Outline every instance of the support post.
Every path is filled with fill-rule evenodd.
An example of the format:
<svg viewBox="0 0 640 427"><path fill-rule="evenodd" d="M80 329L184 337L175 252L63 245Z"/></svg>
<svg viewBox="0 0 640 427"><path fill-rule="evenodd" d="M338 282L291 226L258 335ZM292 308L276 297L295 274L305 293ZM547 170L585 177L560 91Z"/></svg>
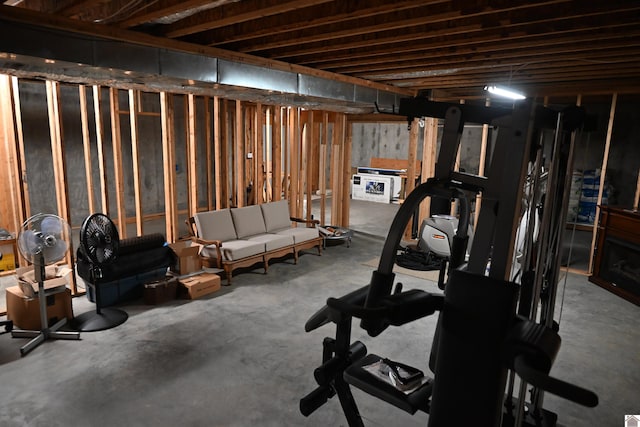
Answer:
<svg viewBox="0 0 640 427"><path fill-rule="evenodd" d="M141 237L144 233L144 217L142 205L142 199L140 183L140 172L139 167L140 161L139 150L138 127L138 115L140 110L139 101L140 100L139 91L128 89L129 103L130 129L131 135L131 143L133 174L134 194L136 218L136 235Z"/></svg>

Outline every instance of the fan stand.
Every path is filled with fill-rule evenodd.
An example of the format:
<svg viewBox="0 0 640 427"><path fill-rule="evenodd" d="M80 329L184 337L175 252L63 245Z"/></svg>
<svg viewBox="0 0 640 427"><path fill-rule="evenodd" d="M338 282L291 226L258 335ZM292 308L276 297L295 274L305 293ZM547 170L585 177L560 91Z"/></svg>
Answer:
<svg viewBox="0 0 640 427"><path fill-rule="evenodd" d="M17 330L12 330L12 337L17 338L31 338L33 339L19 349L22 357L24 356L39 345L48 339L80 340L80 336L79 332L63 332L57 330L66 323L67 319L62 319L49 328L48 323L46 304L46 295L44 287L45 271L44 255L41 251L34 259L34 268L35 278L38 283L38 294L41 324L41 331Z"/></svg>
<svg viewBox="0 0 640 427"><path fill-rule="evenodd" d="M87 332L99 331L109 329L118 326L123 323L128 319L128 315L125 311L115 308L110 307L104 308L101 307L101 288L97 283L93 283L96 300L96 310L87 312L75 317L72 323L73 329L78 331Z"/></svg>

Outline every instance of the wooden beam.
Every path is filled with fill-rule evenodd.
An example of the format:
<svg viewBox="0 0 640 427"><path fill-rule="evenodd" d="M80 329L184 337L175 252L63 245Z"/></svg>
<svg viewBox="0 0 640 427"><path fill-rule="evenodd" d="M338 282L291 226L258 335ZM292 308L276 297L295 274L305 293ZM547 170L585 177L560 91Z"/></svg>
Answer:
<svg viewBox="0 0 640 427"><path fill-rule="evenodd" d="M20 157L17 150L18 146L16 131L16 124L12 92L11 77L7 75L0 75L0 141L2 152L0 159L0 179L4 184L0 186L0 227L4 228L17 235L25 219L20 200L23 187L19 184L21 177ZM23 265L22 258L16 253L16 261L20 260L20 264Z"/></svg>
<svg viewBox="0 0 640 427"><path fill-rule="evenodd" d="M70 225L72 224L69 203L65 157L63 124L62 120L60 94L60 87L58 82L51 81L47 80L45 83L46 87L51 149L52 153L53 169L58 215ZM68 249L65 254L65 263L70 266L74 266L73 253L73 242L70 240ZM78 292L74 274L72 275L71 282L71 290L74 295Z"/></svg>
<svg viewBox="0 0 640 427"><path fill-rule="evenodd" d="M331 225L335 225L338 226L342 224L341 216L340 201L342 201L341 172L343 162L342 159L342 132L342 121L339 117L339 113L334 116L336 118L333 124L331 158L331 181L332 195L331 218Z"/></svg>
<svg viewBox="0 0 640 427"><path fill-rule="evenodd" d="M109 203L107 181L107 168L104 153L104 147L103 143L104 135L104 129L102 115L102 94L101 87L97 85L93 85L93 94L94 110L96 133L96 141L98 160L100 184L101 196L101 212L105 215L109 216Z"/></svg>
<svg viewBox="0 0 640 427"><path fill-rule="evenodd" d="M607 132L604 151L601 168L601 172L598 196L595 215L595 220L592 234L592 238L589 261L588 272L592 274L593 270L594 254L597 237L597 233L598 229L597 225L600 215L600 205L604 188L609 156L613 126L615 116L617 101L617 93L613 93L609 117Z"/></svg>
<svg viewBox="0 0 640 427"><path fill-rule="evenodd" d="M203 98L204 104L204 125L206 168L205 167L206 175L206 183L207 209L210 211L214 209L215 204L212 195L214 195L212 165L213 157L212 153L213 145L211 124L212 126L211 114L210 97L206 96Z"/></svg>
<svg viewBox="0 0 640 427"><path fill-rule="evenodd" d="M306 183L305 187L306 203L306 220L312 220L312 195L313 191L312 187L313 179L313 165L316 164L313 154L313 145L314 127L313 112L309 110L306 123L305 162L306 177L305 179Z"/></svg>
<svg viewBox="0 0 640 427"><path fill-rule="evenodd" d="M267 16L276 15L285 12L331 1L331 0L287 0L274 3L268 2L264 2L262 7L258 7L254 2L245 3L245 2L234 3L221 7L205 11L188 18L179 21L175 24L170 25L168 31L164 34L170 38L176 38L204 31L253 20Z"/></svg>
<svg viewBox="0 0 640 427"><path fill-rule="evenodd" d="M128 28L180 13L192 9L196 9L211 3L211 0L201 0L171 1L163 0L150 2L139 12L133 14L117 24L120 28ZM84 0L87 1L96 1L94 0Z"/></svg>
<svg viewBox="0 0 640 427"><path fill-rule="evenodd" d="M213 133L214 155L215 188L215 209L222 209L223 205L223 190L222 192L223 183L226 183L226 177L223 173L222 165L224 160L222 156L222 140L221 142L222 137L220 121L220 101L218 97L214 95L213 100Z"/></svg>
<svg viewBox="0 0 640 427"><path fill-rule="evenodd" d="M281 200L282 192L282 124L283 110L280 105L274 105L273 124L273 156L272 161L273 201Z"/></svg>
<svg viewBox="0 0 640 427"><path fill-rule="evenodd" d="M266 174L264 150L264 131L263 108L261 103L257 103L256 107L255 123L256 149L254 155L254 165L256 178L254 182L254 192L256 196L255 200L256 204L260 204L264 202L264 179Z"/></svg>
<svg viewBox="0 0 640 427"><path fill-rule="evenodd" d="M125 222L126 217L125 196L124 177L122 159L121 129L119 115L119 107L118 88L109 87L110 99L110 107L111 125L112 141L113 161L114 179L116 198L117 215L120 238L123 239L127 237L126 223Z"/></svg>
<svg viewBox="0 0 640 427"><path fill-rule="evenodd" d="M244 207L245 192L244 169L244 163L243 114L242 104L240 100L235 100L235 122L234 149L236 181L235 207Z"/></svg>
<svg viewBox="0 0 640 427"><path fill-rule="evenodd" d="M288 118L288 137L290 158L288 179L286 181L287 189L290 195L289 198L290 207L292 216L300 217L300 203L298 189L298 185L300 165L300 161L299 126L298 127L300 109L297 107L290 107Z"/></svg>
<svg viewBox="0 0 640 427"><path fill-rule="evenodd" d="M273 157L273 107L267 106L265 110L265 146L264 150L265 160L265 172L264 176L265 182L265 202L271 202L273 199L273 165L272 161Z"/></svg>
<svg viewBox="0 0 640 427"><path fill-rule="evenodd" d="M326 193L327 187L326 176L327 154L327 149L329 142L328 125L329 121L328 116L330 115L325 110L322 114L322 137L320 143L319 170L319 179L320 201L320 221L321 225L326 225Z"/></svg>
<svg viewBox="0 0 640 427"><path fill-rule="evenodd" d="M418 118L414 118L411 127L409 134L409 140L407 158L408 159L407 176L405 186L405 199L412 192L415 187L415 179L417 170L416 165L418 138L418 134L420 127ZM408 240L412 239L412 221L410 220L405 227L404 238Z"/></svg>
<svg viewBox="0 0 640 427"><path fill-rule="evenodd" d="M425 182L429 178L433 177L435 173L435 168L436 160L438 119L427 117L425 120L425 125L423 133L423 148L422 169L421 174L422 182ZM430 210L431 198L427 197L420 205L419 216L419 224L421 224L423 220L430 217Z"/></svg>
<svg viewBox="0 0 640 427"><path fill-rule="evenodd" d="M349 227L350 215L350 192L351 164L352 142L352 125L347 123L346 116L345 114L339 114L339 120L341 121L342 133L344 137L343 150L342 179L341 198L341 221L340 225L344 227Z"/></svg>
<svg viewBox="0 0 640 427"><path fill-rule="evenodd" d="M168 242L175 242L177 237L177 220L178 216L177 207L177 199L175 193L175 136L174 121L173 96L165 92L160 92L161 121L162 133L163 162L164 178L165 200L165 220L166 238Z"/></svg>
<svg viewBox="0 0 640 427"><path fill-rule="evenodd" d="M216 173L217 179L221 180L220 185L221 192L219 202L218 209L229 207L230 200L229 191L230 181L229 170L230 156L232 156L233 150L229 150L229 144L231 139L229 134L231 131L229 120L229 116L228 101L224 99L220 99L220 126L219 147L220 151L215 155L219 158L220 168Z"/></svg>
<svg viewBox="0 0 640 427"><path fill-rule="evenodd" d="M21 225L25 219L31 217L31 209L29 197L29 188L27 180L27 171L25 149L21 106L20 97L19 82L17 77L11 76L11 90L13 97L13 115L15 123L16 147L16 158L18 162L16 171L15 172L20 190L18 192L16 206L20 206L18 218Z"/></svg>
<svg viewBox="0 0 640 427"><path fill-rule="evenodd" d="M140 161L138 131L138 125L139 95L139 91L128 89L129 103L131 143L134 193L136 228L136 235L140 236L144 235L144 219L142 203L140 172Z"/></svg>
<svg viewBox="0 0 640 427"><path fill-rule="evenodd" d="M86 87L85 85L78 85L80 108L84 161L86 185L89 214L92 214L96 212L95 201L93 190L93 182L91 154L91 143L88 118Z"/></svg>
<svg viewBox="0 0 640 427"><path fill-rule="evenodd" d="M198 211L198 180L197 157L196 119L196 104L195 95L189 93L186 98L187 104L187 159L188 181L189 217L194 216Z"/></svg>

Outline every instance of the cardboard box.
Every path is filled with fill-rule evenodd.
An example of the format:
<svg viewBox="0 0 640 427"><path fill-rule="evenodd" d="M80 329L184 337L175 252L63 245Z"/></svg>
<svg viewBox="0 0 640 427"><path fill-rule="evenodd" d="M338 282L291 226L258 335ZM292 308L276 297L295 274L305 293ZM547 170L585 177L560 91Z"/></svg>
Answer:
<svg viewBox="0 0 640 427"><path fill-rule="evenodd" d="M14 286L6 289L7 320L12 320L15 326L22 329L31 330L41 330L39 301L39 297L33 298L26 297L19 286ZM73 319L72 299L70 289L66 288L61 292L46 296L48 325L51 326L63 318L69 320Z"/></svg>
<svg viewBox="0 0 640 427"><path fill-rule="evenodd" d="M201 262L199 255L200 245L192 245L192 241L178 241L180 242L173 243L169 245L176 255L177 259L176 264L171 267L171 271L172 271L179 275L185 275L199 271L203 268Z"/></svg>
<svg viewBox="0 0 640 427"><path fill-rule="evenodd" d="M175 300L177 296L177 278L167 277L168 278L144 284L144 298L145 304L152 305L156 305L164 303L171 300Z"/></svg>
<svg viewBox="0 0 640 427"><path fill-rule="evenodd" d="M180 287L179 292L180 296L189 299L196 299L215 292L219 290L221 285L221 279L217 274L209 273L204 273L184 278L179 279Z"/></svg>
<svg viewBox="0 0 640 427"><path fill-rule="evenodd" d="M73 270L66 265L60 266L54 264L45 267L45 273L44 290L51 290L60 287L67 287L70 283ZM24 267L16 269L16 275L19 285L22 289L25 296L34 298L39 290L39 286L35 278L34 265L28 267ZM33 294L28 292L28 288L29 284L33 290Z"/></svg>

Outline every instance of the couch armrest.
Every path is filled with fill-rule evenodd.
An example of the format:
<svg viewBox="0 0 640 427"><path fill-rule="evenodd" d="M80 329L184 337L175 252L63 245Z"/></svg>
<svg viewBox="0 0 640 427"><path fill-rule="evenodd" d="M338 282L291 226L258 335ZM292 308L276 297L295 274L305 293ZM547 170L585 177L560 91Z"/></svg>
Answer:
<svg viewBox="0 0 640 427"><path fill-rule="evenodd" d="M213 245L217 248L221 247L222 245L222 241L218 240L208 240L197 237L191 236L191 238L192 242L206 246Z"/></svg>
<svg viewBox="0 0 640 427"><path fill-rule="evenodd" d="M223 245L221 240L208 240L192 236L191 237L192 242L205 246L214 246L217 254L216 263L218 268L222 268L222 260L223 258L221 249Z"/></svg>
<svg viewBox="0 0 640 427"><path fill-rule="evenodd" d="M290 217L290 220L294 222L301 223L306 223L308 228L314 228L318 225L320 221L315 219L310 220L302 219L303 218Z"/></svg>

